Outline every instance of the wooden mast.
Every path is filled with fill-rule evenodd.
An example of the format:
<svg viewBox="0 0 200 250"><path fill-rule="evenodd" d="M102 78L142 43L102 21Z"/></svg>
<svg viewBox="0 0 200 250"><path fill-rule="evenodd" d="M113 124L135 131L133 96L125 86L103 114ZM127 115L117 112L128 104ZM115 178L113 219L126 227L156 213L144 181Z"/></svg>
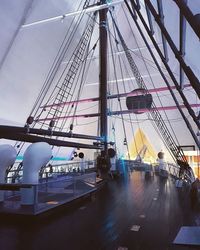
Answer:
<svg viewBox="0 0 200 250"><path fill-rule="evenodd" d="M103 144L105 153L107 154L107 9L103 9L99 11L100 26L99 29L100 35L99 44L100 54L100 65L99 80L100 84L99 89L100 103L99 101L100 107L100 135L103 139ZM99 4L106 4L107 0L101 0Z"/></svg>

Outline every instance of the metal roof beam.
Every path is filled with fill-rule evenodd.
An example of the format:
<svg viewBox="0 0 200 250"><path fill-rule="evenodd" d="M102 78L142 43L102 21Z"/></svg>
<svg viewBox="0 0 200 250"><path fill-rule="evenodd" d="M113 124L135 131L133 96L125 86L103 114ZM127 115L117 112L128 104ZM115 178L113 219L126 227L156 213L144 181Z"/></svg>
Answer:
<svg viewBox="0 0 200 250"><path fill-rule="evenodd" d="M164 16L163 9L162 0L157 0L158 10L159 15L160 19L160 20L164 26ZM163 47L163 48L165 59L168 63L169 60L167 48L167 44L166 39L162 31L161 32ZM145 4L146 6L146 3ZM148 6L147 7L148 9Z"/></svg>
<svg viewBox="0 0 200 250"><path fill-rule="evenodd" d="M199 38L200 40L200 23L197 21L195 16L187 5L187 2L186 2L182 0L174 0L174 1L180 9L180 10L196 34Z"/></svg>
<svg viewBox="0 0 200 250"><path fill-rule="evenodd" d="M141 8L140 3L140 1L138 0L136 0L137 8L140 9Z"/></svg>
<svg viewBox="0 0 200 250"><path fill-rule="evenodd" d="M154 30L152 21L152 17L148 7L145 2L145 6L148 20L149 24L149 27L152 35L154 35Z"/></svg>
<svg viewBox="0 0 200 250"><path fill-rule="evenodd" d="M180 11L180 37L179 41L180 45L180 54L184 59L185 54L185 50L186 34L186 20L181 10ZM184 72L180 64L180 88L183 89L184 87ZM184 4L187 4L187 0L182 0L186 3Z"/></svg>
<svg viewBox="0 0 200 250"><path fill-rule="evenodd" d="M160 18L150 0L145 0L146 4L148 5L149 9L154 17L158 25L165 37L175 56L179 62L189 80L198 97L200 98L200 83L198 79L190 67L186 64L184 60L180 55L178 50L170 35L161 21Z"/></svg>

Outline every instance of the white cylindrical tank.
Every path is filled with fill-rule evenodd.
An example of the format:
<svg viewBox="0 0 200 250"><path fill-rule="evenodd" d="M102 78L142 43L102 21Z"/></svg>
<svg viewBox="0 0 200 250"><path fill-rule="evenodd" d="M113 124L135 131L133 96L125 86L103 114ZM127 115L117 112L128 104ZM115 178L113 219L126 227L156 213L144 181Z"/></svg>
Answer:
<svg viewBox="0 0 200 250"><path fill-rule="evenodd" d="M0 183L4 183L5 181L5 172L8 167L14 164L14 163L16 159L17 155L16 149L12 146L7 144L3 145L0 145ZM4 191L0 191L0 202L4 200Z"/></svg>
<svg viewBox="0 0 200 250"><path fill-rule="evenodd" d="M31 144L27 149L24 154L23 161L23 183L26 184L36 184L38 183L39 175L39 171L41 167L46 165L51 158L52 154L52 150L50 145L44 142L36 142L38 143ZM21 191L21 204L24 205L33 205L34 203L34 189L32 188L28 189L22 188Z"/></svg>

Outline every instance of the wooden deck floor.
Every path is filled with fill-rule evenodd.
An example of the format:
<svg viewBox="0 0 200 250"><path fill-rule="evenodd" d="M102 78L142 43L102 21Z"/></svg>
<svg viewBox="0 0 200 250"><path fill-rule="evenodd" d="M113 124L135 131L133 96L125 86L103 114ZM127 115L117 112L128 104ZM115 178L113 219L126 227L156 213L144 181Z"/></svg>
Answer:
<svg viewBox="0 0 200 250"><path fill-rule="evenodd" d="M172 243L177 233L182 225L190 226L196 223L199 215L197 211L191 211L188 198L183 191L176 189L172 180L165 180L155 177L146 181L142 172L133 172L130 177L116 181L112 181L103 189L98 193L95 200L86 202L67 211L42 219L37 218L33 221L24 220L20 220L13 222L7 221L7 218L1 219L0 228L0 249L3 250L55 250L80 250L117 249L121 246L131 250L196 250L200 248L174 245ZM137 225L141 228L136 232L130 230L133 225Z"/></svg>

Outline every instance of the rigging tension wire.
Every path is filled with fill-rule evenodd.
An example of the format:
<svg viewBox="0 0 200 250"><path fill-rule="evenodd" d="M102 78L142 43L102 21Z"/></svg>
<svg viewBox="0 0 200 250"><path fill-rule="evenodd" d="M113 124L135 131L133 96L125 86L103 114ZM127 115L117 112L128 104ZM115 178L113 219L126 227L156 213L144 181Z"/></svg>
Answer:
<svg viewBox="0 0 200 250"><path fill-rule="evenodd" d="M78 16L78 19L76 24L75 25L75 26L71 33L70 30L74 21L75 21L76 17L73 18L71 22L64 38L61 44L57 54L49 71L46 78L42 88L31 111L30 114L30 116L34 116L35 117L37 113L40 108L43 101L47 94L49 89L52 84L59 67L62 61L65 56L68 49L73 40L74 36L75 35L78 28L84 15L84 12ZM79 9L81 5L81 0L78 8ZM51 96L48 98L51 99Z"/></svg>
<svg viewBox="0 0 200 250"><path fill-rule="evenodd" d="M74 110L73 115L74 116L75 116L77 110L78 106L78 102L80 99L81 93L84 85L86 81L89 70L91 64L92 58L94 54L98 41L97 39L97 41L90 51L89 50L91 40L92 36L91 35L90 40L88 44L87 52L85 57L83 67L82 74L80 82L80 86L79 87L77 96ZM88 64L87 66L87 57L89 56L92 51L92 53L91 58ZM75 117L74 118L73 116L71 123L72 125L74 122ZM78 80L77 78L77 82L78 84Z"/></svg>
<svg viewBox="0 0 200 250"><path fill-rule="evenodd" d="M124 77L123 73L122 66L121 58L119 54L117 54L118 56L118 58L120 69L121 74L122 78L123 88L125 93L127 93L125 86ZM128 115L131 126L132 133L135 147L136 148L136 152L138 155L138 149L135 138L134 133L135 135L133 125L131 121L131 114L129 113ZM116 45L117 50L118 52L120 51L119 48L119 43L116 37L116 31L114 26L114 22L113 24L114 38ZM125 64L124 62L124 67L126 71L127 72L128 72ZM115 19L116 21L116 18Z"/></svg>
<svg viewBox="0 0 200 250"><path fill-rule="evenodd" d="M174 156L180 164L188 164L185 156L182 149L176 145L176 144L168 129L161 116L154 103L153 101L151 107L151 109L149 109L149 111L162 136L163 140L165 140L165 141L168 146L168 147L174 155ZM146 94L148 94L148 90L135 63L122 36L116 23L110 10L111 17L113 21L118 35L122 46L124 50L129 63L137 82L139 88L141 88L145 90Z"/></svg>
<svg viewBox="0 0 200 250"><path fill-rule="evenodd" d="M190 123L181 109L179 103L176 98L176 97L170 87L170 85L167 79L163 73L161 68L154 55L144 35L140 25L138 23L127 1L128 0L124 0L128 10L135 23L138 30L154 61L163 79L168 87L171 94L179 110L179 111L183 118L194 140L199 148L200 148L200 144L198 139ZM168 64L166 63L161 51L160 50L148 27L143 17L134 2L132 3L147 33L151 39L156 49L168 72L178 91L183 101L187 107L187 109L189 113L193 119L199 129L200 127L199 121L196 118L195 114L193 110L190 106L185 96L181 90L177 81L170 68Z"/></svg>
<svg viewBox="0 0 200 250"><path fill-rule="evenodd" d="M42 126L48 125L46 122L50 117L53 124L52 128L58 128L60 131L59 122L59 117L61 117L63 113L67 112L67 111L69 107L68 106L66 111L66 105L62 105L62 103L72 99L73 95L73 93L75 90L78 83L79 82L74 82L81 65L83 66L84 54L85 56L87 46L88 44L88 40L90 39L94 26L94 18L96 17L96 13L95 13L93 18L89 18L86 27L76 48L72 55L71 59L72 63L67 67L69 65L66 66L61 75L54 89L51 94L51 96L56 92L57 92L53 102L54 103L50 105L50 108L47 114L43 120L43 124ZM36 121L40 121L40 117L39 119ZM51 127L51 123L50 121L50 125Z"/></svg>
<svg viewBox="0 0 200 250"><path fill-rule="evenodd" d="M136 36L135 36L132 28L130 24L130 20L129 22L127 15L125 15L125 11L123 6L122 5L122 9L123 11L125 16L128 23L134 39L138 48L143 62L145 66L146 70L148 73L150 80L152 84L153 88L156 88L150 73L142 54L141 49L140 50L139 45L137 41ZM167 115L166 111L164 109L164 113L170 127L177 144L179 144L178 139L173 128L174 127L172 127ZM161 101L160 96L159 97L158 92L156 92L156 94L158 98L159 102L161 106L162 108L163 106L163 105ZM149 114L148 115L149 117Z"/></svg>
<svg viewBox="0 0 200 250"><path fill-rule="evenodd" d="M118 96L120 94L119 89L118 81L117 79L117 75L114 59L113 52L113 48L110 36L110 33L108 33L109 37L109 41L111 50L112 60L114 71L114 73L116 81L117 92ZM130 161L130 155L128 143L126 132L124 119L123 118L123 114L121 114L122 122L123 129L125 138L127 143L126 142L128 157ZM120 97L118 97L118 102L120 107L120 111L122 111L122 105L120 99Z"/></svg>

